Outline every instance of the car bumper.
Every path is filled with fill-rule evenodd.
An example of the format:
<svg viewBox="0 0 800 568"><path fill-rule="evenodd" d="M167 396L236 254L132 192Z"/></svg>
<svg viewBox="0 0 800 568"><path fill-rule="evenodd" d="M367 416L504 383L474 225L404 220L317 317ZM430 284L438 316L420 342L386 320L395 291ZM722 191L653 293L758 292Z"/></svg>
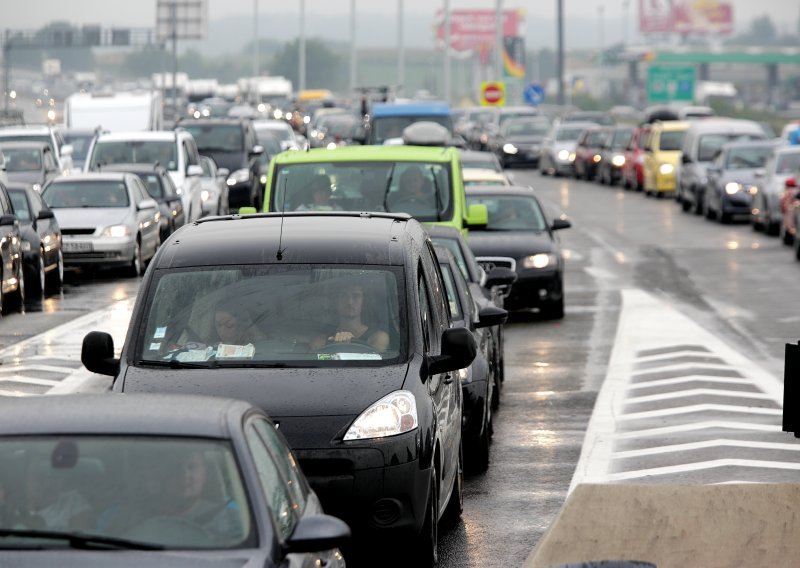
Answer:
<svg viewBox="0 0 800 568"><path fill-rule="evenodd" d="M515 154L503 153L502 158L504 165L519 164L538 164L540 159L540 151L526 150L519 149L521 150Z"/></svg>
<svg viewBox="0 0 800 568"><path fill-rule="evenodd" d="M410 535L418 535L424 520L430 484L430 467L422 465L417 457L403 463L397 463L411 455L418 456L416 448L419 432L416 430L407 434L374 441L375 447L332 448L320 449L294 449L295 454L310 484L319 497L326 512L344 520L357 532L368 532L378 535L399 532Z"/></svg>
<svg viewBox="0 0 800 568"><path fill-rule="evenodd" d="M62 241L62 251L65 265L69 266L90 265L114 266L127 265L133 261L135 245L135 241L130 238L105 237L89 239L70 239L65 237Z"/></svg>
<svg viewBox="0 0 800 568"><path fill-rule="evenodd" d="M721 204L722 212L727 214L736 215L750 215L752 208L752 197L748 194L740 194L728 195L727 193L722 196Z"/></svg>
<svg viewBox="0 0 800 568"><path fill-rule="evenodd" d="M666 175L658 173L655 177L655 191L660 192L674 192L676 188L676 178L674 174L670 174Z"/></svg>
<svg viewBox="0 0 800 568"><path fill-rule="evenodd" d="M534 307L538 307L561 298L563 294L561 272L556 270L524 270L518 272L518 279L512 286L510 293L505 299L504 306L508 309L514 309Z"/></svg>
<svg viewBox="0 0 800 568"><path fill-rule="evenodd" d="M253 206L252 184L248 181L228 186L228 195L229 205L232 209L247 206Z"/></svg>

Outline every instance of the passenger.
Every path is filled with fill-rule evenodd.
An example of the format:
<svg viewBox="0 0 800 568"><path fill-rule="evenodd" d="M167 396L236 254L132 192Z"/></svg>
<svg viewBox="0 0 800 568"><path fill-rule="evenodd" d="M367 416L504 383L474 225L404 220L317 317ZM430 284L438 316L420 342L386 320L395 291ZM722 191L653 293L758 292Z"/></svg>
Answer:
<svg viewBox="0 0 800 568"><path fill-rule="evenodd" d="M518 229L523 227L523 223L520 217L519 211L514 202L506 201L501 200L498 204L498 208L490 218L489 228L504 229Z"/></svg>
<svg viewBox="0 0 800 568"><path fill-rule="evenodd" d="M343 343L358 342L367 344L376 351L383 352L388 351L390 339L386 331L373 328L363 321L364 289L362 285L357 283L343 283L338 287L335 300L336 318L336 323L323 333L313 338L309 345L312 350L318 350L331 343Z"/></svg>
<svg viewBox="0 0 800 568"><path fill-rule="evenodd" d="M222 344L245 345L259 339L264 339L264 334L255 325L250 315L240 304L236 299L225 298L215 305L212 335L209 341L210 345Z"/></svg>
<svg viewBox="0 0 800 568"><path fill-rule="evenodd" d="M25 495L27 510L23 512L20 518L22 524L29 528L39 528L59 530L77 529L86 528L89 524L89 516L91 509L89 501L76 490L62 487L61 472L54 469L48 464L35 464L28 469L25 484Z"/></svg>
<svg viewBox="0 0 800 568"><path fill-rule="evenodd" d="M412 215L429 215L435 213L437 209L435 198L431 189L429 180L425 176L421 168L417 166L407 168L400 177L399 189L392 195L391 210L406 212Z"/></svg>
<svg viewBox="0 0 800 568"><path fill-rule="evenodd" d="M307 187L308 197L306 201L296 208L297 211L327 211L342 210L338 204L332 203L331 198L332 191L330 178L324 174L319 174L313 178Z"/></svg>

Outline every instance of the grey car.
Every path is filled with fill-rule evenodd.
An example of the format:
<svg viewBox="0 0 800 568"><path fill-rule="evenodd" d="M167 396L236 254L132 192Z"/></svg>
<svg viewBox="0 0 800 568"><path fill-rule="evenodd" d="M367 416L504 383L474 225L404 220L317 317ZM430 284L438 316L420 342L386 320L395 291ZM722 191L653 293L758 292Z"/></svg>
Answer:
<svg viewBox="0 0 800 568"><path fill-rule="evenodd" d="M775 236L781 232L783 225L783 213L780 203L787 179L795 177L800 169L800 146L783 145L775 147L773 153L767 161L763 169L756 173L756 179L751 217L752 226L756 230L764 230L768 235Z"/></svg>
<svg viewBox="0 0 800 568"><path fill-rule="evenodd" d="M587 122L563 122L553 126L547 136L542 142L540 149L539 170L542 175L548 174L555 176L561 175L572 176L575 158L575 150L578 139L584 130L596 126L596 124Z"/></svg>
<svg viewBox="0 0 800 568"><path fill-rule="evenodd" d="M9 182L20 182L30 184L39 192L48 180L55 178L61 173L56 159L49 145L43 142L17 142L0 142L0 151L4 155L7 177Z"/></svg>
<svg viewBox="0 0 800 568"><path fill-rule="evenodd" d="M65 266L104 267L125 267L129 275L134 277L142 274L146 262L153 257L160 243L159 228L160 213L157 202L150 197L142 181L136 174L110 172L106 173L90 173L57 178L49 183L43 190L42 195L46 205L53 210L62 232L62 248Z"/></svg>

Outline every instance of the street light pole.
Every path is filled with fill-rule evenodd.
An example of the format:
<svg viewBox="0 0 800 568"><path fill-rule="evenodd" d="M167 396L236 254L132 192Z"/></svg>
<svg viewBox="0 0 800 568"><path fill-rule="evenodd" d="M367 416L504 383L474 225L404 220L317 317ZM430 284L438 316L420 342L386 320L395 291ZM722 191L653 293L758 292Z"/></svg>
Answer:
<svg viewBox="0 0 800 568"><path fill-rule="evenodd" d="M495 81L502 81L503 57L503 52L504 48L503 43L503 23L502 0L496 0L495 27Z"/></svg>
<svg viewBox="0 0 800 568"><path fill-rule="evenodd" d="M564 92L564 62L563 23L563 0L557 0L557 74L558 88L557 101L558 105L563 106L565 101Z"/></svg>
<svg viewBox="0 0 800 568"><path fill-rule="evenodd" d="M300 27L299 50L299 80L300 90L306 90L306 55L305 32L305 0L300 0Z"/></svg>
<svg viewBox="0 0 800 568"><path fill-rule="evenodd" d="M354 93L357 85L357 74L356 43L356 0L351 0L351 10L350 33L351 37L350 48L350 89L351 93Z"/></svg>
<svg viewBox="0 0 800 568"><path fill-rule="evenodd" d="M404 31L403 21L404 19L403 0L398 0L397 34L398 38L398 67L397 90L399 91L404 88L405 78L405 68L404 45L404 39L403 35Z"/></svg>
<svg viewBox="0 0 800 568"><path fill-rule="evenodd" d="M451 90L451 78L450 74L451 70L450 63L450 36L451 32L450 19L450 4L449 0L444 0L444 56L443 97L444 101L449 103Z"/></svg>

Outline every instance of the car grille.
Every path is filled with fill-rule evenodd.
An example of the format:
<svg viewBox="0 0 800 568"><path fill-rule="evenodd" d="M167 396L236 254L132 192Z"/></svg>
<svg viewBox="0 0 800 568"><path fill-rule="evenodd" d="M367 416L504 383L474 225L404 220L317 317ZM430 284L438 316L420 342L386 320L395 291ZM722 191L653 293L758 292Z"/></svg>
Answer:
<svg viewBox="0 0 800 568"><path fill-rule="evenodd" d="M516 260L509 257L490 257L477 257L476 260L487 273L496 267L504 267L509 268L512 270L516 270Z"/></svg>
<svg viewBox="0 0 800 568"><path fill-rule="evenodd" d="M119 259L123 256L119 251L113 251L109 252L65 252L64 255L68 260L104 260L108 259L112 260Z"/></svg>
<svg viewBox="0 0 800 568"><path fill-rule="evenodd" d="M61 228L62 235L93 235L96 229L93 227L91 228Z"/></svg>

